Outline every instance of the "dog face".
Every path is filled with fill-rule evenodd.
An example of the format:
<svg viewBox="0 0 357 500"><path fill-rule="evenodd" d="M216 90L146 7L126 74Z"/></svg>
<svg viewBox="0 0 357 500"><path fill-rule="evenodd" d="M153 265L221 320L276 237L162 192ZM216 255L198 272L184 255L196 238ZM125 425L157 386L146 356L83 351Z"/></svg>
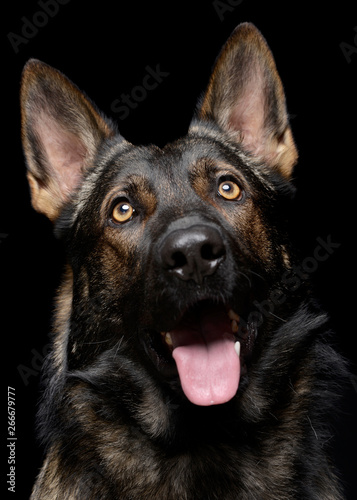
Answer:
<svg viewBox="0 0 357 500"><path fill-rule="evenodd" d="M251 365L259 354L270 320L257 321L255 304L269 297L281 275L291 264L284 226L287 202L293 191L290 178L297 155L288 121L283 90L272 56L261 34L251 24L242 24L235 30L219 56L207 89L186 136L161 149L155 146L139 147L130 144L81 92L59 72L38 61L30 61L24 71L22 90L22 129L33 207L54 221L56 234L65 239L70 268L61 298L67 316L59 322L66 335L58 355L69 371L84 370L107 352L123 352L134 366L144 366L147 373L162 386L199 406L217 405L231 400L244 384Z"/></svg>

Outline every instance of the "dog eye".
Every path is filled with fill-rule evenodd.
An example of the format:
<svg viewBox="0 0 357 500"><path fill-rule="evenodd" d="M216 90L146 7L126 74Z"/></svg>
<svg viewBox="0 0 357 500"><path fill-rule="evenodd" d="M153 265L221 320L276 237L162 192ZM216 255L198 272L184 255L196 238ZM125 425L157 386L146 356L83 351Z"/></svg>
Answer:
<svg viewBox="0 0 357 500"><path fill-rule="evenodd" d="M239 200L242 196L242 191L240 188L234 181L230 180L225 180L219 184L218 191L219 195L228 200Z"/></svg>
<svg viewBox="0 0 357 500"><path fill-rule="evenodd" d="M112 211L111 216L112 220L117 223L123 223L129 221L133 216L135 212L135 210L129 202L125 201L121 201L115 205Z"/></svg>

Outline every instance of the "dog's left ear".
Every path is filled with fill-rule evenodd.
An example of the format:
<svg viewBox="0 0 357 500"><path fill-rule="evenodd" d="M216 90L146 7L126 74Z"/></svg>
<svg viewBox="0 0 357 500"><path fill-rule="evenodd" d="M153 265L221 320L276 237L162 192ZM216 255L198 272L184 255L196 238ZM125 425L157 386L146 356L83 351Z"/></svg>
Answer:
<svg viewBox="0 0 357 500"><path fill-rule="evenodd" d="M289 124L285 101L283 86L277 71L273 56L265 40L257 28L248 22L238 25L224 46L216 62L209 84L198 111L198 118L205 120L213 120L226 131L230 132L235 140L244 146L242 147L289 179L298 156Z"/></svg>
<svg viewBox="0 0 357 500"><path fill-rule="evenodd" d="M26 65L23 72L21 91L22 137L28 170L27 175L31 192L31 199L33 207L53 221L57 218L62 208L81 182L86 171L93 167L93 161L100 145L106 139L117 133L110 121L103 117L92 102L69 80L62 73L42 62L32 59Z"/></svg>

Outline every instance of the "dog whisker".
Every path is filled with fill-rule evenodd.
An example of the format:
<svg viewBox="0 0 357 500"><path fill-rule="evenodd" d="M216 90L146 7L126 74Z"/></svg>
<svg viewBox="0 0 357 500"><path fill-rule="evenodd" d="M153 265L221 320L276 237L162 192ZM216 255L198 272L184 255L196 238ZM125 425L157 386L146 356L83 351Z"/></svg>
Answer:
<svg viewBox="0 0 357 500"><path fill-rule="evenodd" d="M109 342L112 339L107 339L105 340L99 341L87 342L83 342L82 345L90 345L101 344Z"/></svg>
<svg viewBox="0 0 357 500"><path fill-rule="evenodd" d="M261 275L256 272L249 269L248 271L249 273L254 275L260 278L261 280L265 282L265 280Z"/></svg>
<svg viewBox="0 0 357 500"><path fill-rule="evenodd" d="M250 288L252 288L252 283L248 276L244 273L242 271L238 271L237 275L238 274L239 275L243 275L247 280L249 284Z"/></svg>
<svg viewBox="0 0 357 500"><path fill-rule="evenodd" d="M122 344L124 340L124 334L119 340L117 343L114 355L113 354L113 358L117 358L116 357Z"/></svg>
<svg viewBox="0 0 357 500"><path fill-rule="evenodd" d="M275 317L285 323L288 321L282 318L270 311L269 310L269 314Z"/></svg>

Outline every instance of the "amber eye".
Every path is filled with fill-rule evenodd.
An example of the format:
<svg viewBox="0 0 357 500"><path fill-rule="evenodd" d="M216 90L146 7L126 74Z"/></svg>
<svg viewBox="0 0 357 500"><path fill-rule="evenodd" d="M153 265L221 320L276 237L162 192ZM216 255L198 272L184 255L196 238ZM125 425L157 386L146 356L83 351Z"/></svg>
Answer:
<svg viewBox="0 0 357 500"><path fill-rule="evenodd" d="M129 202L125 201L121 201L114 206L111 216L113 221L117 223L123 223L129 221L132 217L135 211L135 210Z"/></svg>
<svg viewBox="0 0 357 500"><path fill-rule="evenodd" d="M230 180L227 180L220 183L218 189L218 193L224 198L228 200L236 200L240 198L242 194L242 192L240 188L235 182Z"/></svg>

